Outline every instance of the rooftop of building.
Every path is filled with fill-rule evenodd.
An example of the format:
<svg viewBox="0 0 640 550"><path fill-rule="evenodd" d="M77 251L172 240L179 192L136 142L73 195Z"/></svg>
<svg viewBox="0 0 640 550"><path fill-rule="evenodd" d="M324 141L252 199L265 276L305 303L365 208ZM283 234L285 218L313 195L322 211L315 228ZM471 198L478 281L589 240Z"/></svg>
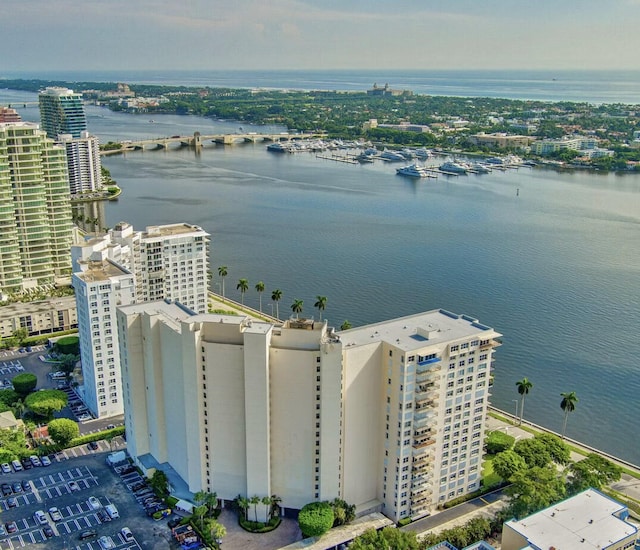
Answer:
<svg viewBox="0 0 640 550"><path fill-rule="evenodd" d="M593 489L588 489L576 495L521 520L511 520L505 524L526 538L530 545L539 548L580 548L585 550L607 548L637 532L636 527L616 516L621 512L626 511L626 506Z"/></svg>
<svg viewBox="0 0 640 550"><path fill-rule="evenodd" d="M417 349L423 348L428 345L446 344L474 336L492 338L502 336L490 327L480 324L476 318L465 315L459 315L445 310L439 309L343 331L339 333L345 347L365 345L378 341L384 341L408 352Z"/></svg>
<svg viewBox="0 0 640 550"><path fill-rule="evenodd" d="M75 95L82 95L75 92L71 89L63 87L53 87L48 87L41 91L40 90L40 95L60 96Z"/></svg>
<svg viewBox="0 0 640 550"><path fill-rule="evenodd" d="M117 277L125 275L130 275L130 272L124 269L117 264L107 259L108 260L96 261L92 260L86 261L79 261L78 263L82 266L83 271L74 273L74 275L88 283L93 282L105 281L113 277Z"/></svg>
<svg viewBox="0 0 640 550"><path fill-rule="evenodd" d="M143 233L143 238L150 238L172 236L193 233L205 233L201 227L186 223L179 223L173 224L152 226L148 226Z"/></svg>
<svg viewBox="0 0 640 550"><path fill-rule="evenodd" d="M53 297L32 302L17 302L8 304L0 308L1 313L3 317L10 316L20 313L20 315L27 315L50 309L54 309L63 310L71 308L75 308L75 295L68 295L70 296L57 297Z"/></svg>
<svg viewBox="0 0 640 550"><path fill-rule="evenodd" d="M176 302L169 300L159 300L150 302L143 302L120 307L119 309L126 315L139 314L158 315L162 317L164 321L176 330L180 330L182 321L193 317L195 314L187 308Z"/></svg>

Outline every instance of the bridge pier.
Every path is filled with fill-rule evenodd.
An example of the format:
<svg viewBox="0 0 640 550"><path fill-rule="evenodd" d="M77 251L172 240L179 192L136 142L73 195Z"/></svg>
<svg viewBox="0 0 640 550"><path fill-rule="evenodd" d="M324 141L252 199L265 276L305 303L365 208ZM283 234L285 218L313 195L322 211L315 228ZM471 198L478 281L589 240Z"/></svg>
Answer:
<svg viewBox="0 0 640 550"><path fill-rule="evenodd" d="M198 149L200 149L202 146L201 133L197 131L193 133L195 134L194 135L193 139L190 144L193 148Z"/></svg>

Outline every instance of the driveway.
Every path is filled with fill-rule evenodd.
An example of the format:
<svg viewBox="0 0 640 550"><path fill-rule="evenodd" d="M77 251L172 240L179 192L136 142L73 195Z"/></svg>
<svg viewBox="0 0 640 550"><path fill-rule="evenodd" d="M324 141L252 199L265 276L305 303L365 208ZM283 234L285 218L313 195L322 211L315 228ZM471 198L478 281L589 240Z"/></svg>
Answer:
<svg viewBox="0 0 640 550"><path fill-rule="evenodd" d="M276 550L302 539L297 521L288 518L284 518L278 528L268 533L256 534L250 533L244 530L239 526L236 513L228 509L224 509L217 520L224 525L227 530L227 534L223 539L222 548L237 550Z"/></svg>

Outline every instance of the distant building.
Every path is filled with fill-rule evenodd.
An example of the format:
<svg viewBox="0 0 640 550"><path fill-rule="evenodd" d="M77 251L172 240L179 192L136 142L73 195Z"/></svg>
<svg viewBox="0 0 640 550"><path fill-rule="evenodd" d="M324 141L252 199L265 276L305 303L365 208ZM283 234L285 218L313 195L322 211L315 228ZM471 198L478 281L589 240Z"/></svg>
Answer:
<svg viewBox="0 0 640 550"><path fill-rule="evenodd" d="M7 107L0 107L0 123L7 122L19 122L22 120L20 115L15 109Z"/></svg>
<svg viewBox="0 0 640 550"><path fill-rule="evenodd" d="M280 496L284 507L298 509L308 502L339 497L356 506L359 513L380 511L393 520L422 517L441 504L479 489L493 352L500 334L472 318L436 310L336 333L325 322L294 318L277 325L243 315L195 314L180 304L158 301L117 308L128 451L145 472L157 467L171 473L171 483L180 499L198 491L217 491L218 497L230 501L238 495Z"/></svg>
<svg viewBox="0 0 640 550"><path fill-rule="evenodd" d="M469 136L470 142L480 146L485 145L489 147L521 149L527 148L536 138L531 136L515 135L511 135L504 133L493 133L489 134L480 133Z"/></svg>
<svg viewBox="0 0 640 550"><path fill-rule="evenodd" d="M403 121L397 124L379 124L377 119L371 119L363 124L363 131L367 131L371 129L380 128L385 128L399 131L423 133L431 133L431 128L427 125L413 124L407 121Z"/></svg>
<svg viewBox="0 0 640 550"><path fill-rule="evenodd" d="M638 537L638 528L627 520L630 512L626 506L593 489L588 489L559 503L520 520L511 520L503 524L502 541L502 550L593 549L621 550L634 548Z"/></svg>
<svg viewBox="0 0 640 550"><path fill-rule="evenodd" d="M78 327L76 308L76 302L74 296L48 298L44 300L23 303L19 302L13 303L0 307L0 337L7 338L13 335L17 329L25 328L30 335L52 334L61 331L71 330Z"/></svg>
<svg viewBox="0 0 640 550"><path fill-rule="evenodd" d="M414 94L409 90L403 90L391 89L388 83L381 87L374 83L372 89L367 90L367 95L378 96L403 96L401 95L410 96Z"/></svg>
<svg viewBox="0 0 640 550"><path fill-rule="evenodd" d="M599 142L597 138L592 136L564 136L563 138L557 139L548 139L537 141L532 144L532 152L539 155L545 155L566 150L571 150L580 151L597 148Z"/></svg>
<svg viewBox="0 0 640 550"><path fill-rule="evenodd" d="M71 213L68 176L65 151L51 140L34 123L19 122L15 123L0 123L0 228L0 247L2 254L0 265L0 292L11 293L53 284L69 275L71 266L69 250L73 237L73 225Z"/></svg>
<svg viewBox="0 0 640 550"><path fill-rule="evenodd" d="M75 138L68 134L60 134L58 137L58 142L65 147L66 151L69 177L70 191L71 195L99 190L102 188L101 162L98 137L90 135L87 131L82 131L80 138Z"/></svg>
<svg viewBox="0 0 640 550"><path fill-rule="evenodd" d="M39 103L42 128L50 139L57 140L60 134L69 134L74 138L80 138L83 131L87 130L86 118L81 93L74 93L71 89L55 87L50 87L39 93Z"/></svg>

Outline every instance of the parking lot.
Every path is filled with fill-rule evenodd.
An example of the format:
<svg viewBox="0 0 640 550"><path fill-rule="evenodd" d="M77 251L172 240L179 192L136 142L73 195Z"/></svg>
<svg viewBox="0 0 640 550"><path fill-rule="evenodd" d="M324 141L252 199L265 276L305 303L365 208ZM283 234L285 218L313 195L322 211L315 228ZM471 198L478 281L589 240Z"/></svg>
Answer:
<svg viewBox="0 0 640 550"><path fill-rule="evenodd" d="M60 550L72 548L79 550L167 549L172 545L170 532L165 520L157 522L147 517L143 505L125 483L140 478L134 472L122 478L104 462L109 446L103 441L97 450L89 450L87 446L70 449L52 456L52 465L35 467L27 471L0 474L3 495L0 499L1 520L0 533L0 550L13 550L24 547L37 547L46 545L47 549ZM108 505L113 505L119 517L110 517ZM126 539L122 531L126 526L132 533Z"/></svg>

